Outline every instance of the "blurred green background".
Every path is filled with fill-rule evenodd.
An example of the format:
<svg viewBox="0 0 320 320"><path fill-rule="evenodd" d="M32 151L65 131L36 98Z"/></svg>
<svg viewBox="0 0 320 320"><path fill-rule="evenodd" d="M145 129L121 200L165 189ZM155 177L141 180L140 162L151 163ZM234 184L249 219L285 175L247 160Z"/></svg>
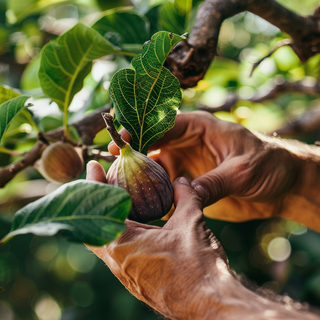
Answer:
<svg viewBox="0 0 320 320"><path fill-rule="evenodd" d="M133 319L146 320L159 318L152 310L133 297L111 273L107 267L82 245L70 243L58 236L48 238L25 235L13 239L0 249L0 320L72 320ZM236 94L239 100L227 111L214 112L216 116L231 121L239 122L250 129L270 133L301 117L310 110L317 111L320 103L319 95L291 92L257 103L251 102L256 95L267 91L275 85L287 81L315 85L319 79L320 57L316 55L303 64L289 47L283 47L262 62L250 78L249 74L253 63L267 54L279 40L286 38L285 34L262 19L246 12L232 17L223 23L219 39L218 54L204 78L196 88L188 89L183 92L182 111L197 110L202 105L219 108L231 94ZM121 6L134 6L134 10L141 15L152 33L163 29L181 34L191 30L197 8L201 1L171 1L123 0L119 1L87 0L0 0L0 82L15 88L34 97L34 107L30 108L38 125L44 132L62 125L62 115L56 105L44 97L36 77L39 53L43 45L79 21L91 24L100 12L107 10L119 11ZM320 235L294 222L277 218L272 220L231 223L207 219L207 223L225 248L232 268L259 286L272 290L277 294L287 294L296 300L320 307ZM120 68L130 66L130 61L122 57L111 56L95 62L92 73L86 79L84 88L77 94L70 108L70 121L75 121L97 108L109 103L108 87L112 75ZM20 207L54 190L58 186L44 180L35 169L29 168L15 177L5 188L0 190L0 238L9 231L13 215ZM37 131L23 114L15 118L3 140L5 148L21 152L29 150L36 140ZM302 14L311 14L320 1L308 0L280 0L283 4ZM296 132L286 136L310 143L320 140L320 126L303 133ZM19 159L19 155L10 155L0 149L0 167ZM94 142L105 147L110 139L104 129L97 136ZM110 165L102 162L106 169ZM113 41L118 41L115 33Z"/></svg>

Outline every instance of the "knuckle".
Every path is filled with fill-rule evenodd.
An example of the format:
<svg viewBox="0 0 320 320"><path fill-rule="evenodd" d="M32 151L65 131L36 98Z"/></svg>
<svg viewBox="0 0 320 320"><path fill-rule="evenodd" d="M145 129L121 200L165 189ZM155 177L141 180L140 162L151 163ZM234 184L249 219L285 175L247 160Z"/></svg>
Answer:
<svg viewBox="0 0 320 320"><path fill-rule="evenodd" d="M210 192L211 199L209 199L211 203L212 203L217 200L223 198L227 193L225 181L219 174L216 173L212 175L204 178L204 183L207 187L207 189L211 191Z"/></svg>

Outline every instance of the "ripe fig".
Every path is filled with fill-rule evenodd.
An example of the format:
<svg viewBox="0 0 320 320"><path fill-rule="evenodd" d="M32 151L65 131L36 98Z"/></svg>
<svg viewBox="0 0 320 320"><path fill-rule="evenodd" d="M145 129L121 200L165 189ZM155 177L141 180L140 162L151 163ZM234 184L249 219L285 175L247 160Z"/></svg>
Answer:
<svg viewBox="0 0 320 320"><path fill-rule="evenodd" d="M81 153L75 148L71 145L67 143L60 142L56 142L49 145L44 151L40 160L35 165L38 170L43 176L47 180L53 182L63 183L68 182L80 176L83 171L84 167L84 162Z"/></svg>
<svg viewBox="0 0 320 320"><path fill-rule="evenodd" d="M120 149L120 155L110 168L107 174L107 183L115 185L124 188L130 195L132 199L132 207L129 215L129 219L144 223L159 219L166 215L171 208L173 201L173 190L172 185L168 176L164 169L157 163L143 154L132 149L130 145L125 142L117 132L113 124L113 117L109 114L102 114L107 124L107 129L115 143Z"/></svg>

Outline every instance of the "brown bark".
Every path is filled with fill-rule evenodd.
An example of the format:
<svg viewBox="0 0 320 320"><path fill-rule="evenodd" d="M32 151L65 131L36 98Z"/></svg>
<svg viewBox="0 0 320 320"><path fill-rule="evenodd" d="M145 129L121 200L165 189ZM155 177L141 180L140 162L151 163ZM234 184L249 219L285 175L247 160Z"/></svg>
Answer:
<svg viewBox="0 0 320 320"><path fill-rule="evenodd" d="M320 11L318 8L314 14L306 17L297 14L278 3L274 0L206 0L199 9L197 15L196 20L188 41L180 42L173 50L170 54L167 60L170 70L179 80L182 88L187 88L195 86L198 81L202 79L216 53L219 32L222 22L226 19L234 15L243 11L249 11L265 19L290 35L292 39L292 48L298 56L303 62L320 51Z"/></svg>

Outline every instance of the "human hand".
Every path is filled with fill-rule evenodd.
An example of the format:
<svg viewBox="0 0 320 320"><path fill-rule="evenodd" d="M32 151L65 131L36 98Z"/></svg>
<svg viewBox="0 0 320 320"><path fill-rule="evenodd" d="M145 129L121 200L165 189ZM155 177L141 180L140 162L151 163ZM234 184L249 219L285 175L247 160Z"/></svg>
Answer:
<svg viewBox="0 0 320 320"><path fill-rule="evenodd" d="M277 139L271 141L265 141L263 135L257 136L238 124L222 121L206 112L198 111L197 112L183 113L178 114L174 128L167 132L157 143L152 146L151 150L160 149L160 154L150 156L164 167L172 182L179 176L186 176L193 179L192 184L202 199L205 207L204 214L212 218L234 221L241 221L271 217L279 214L281 210L281 205L284 198L296 185L301 171L299 158L285 148L276 143ZM118 153L117 147L111 143L109 147L110 152L114 154ZM129 133L122 130L123 139L130 141Z"/></svg>
<svg viewBox="0 0 320 320"><path fill-rule="evenodd" d="M240 319L255 320L297 320L306 319L320 320L315 316L307 313L302 314L284 306L265 299L244 287L230 272L225 252L204 221L203 217L201 200L186 178L179 178L173 183L174 193L175 211L163 228L126 220L127 230L117 239L108 245L97 247L86 245L90 250L106 263L113 273L132 294L169 319L182 320L236 320ZM87 166L87 179L106 183L106 176L101 164L92 161Z"/></svg>
<svg viewBox="0 0 320 320"><path fill-rule="evenodd" d="M219 308L221 302L219 298L220 278L227 277L232 278L228 270L226 256L223 249L206 225L203 219L201 200L186 178L181 178L173 183L174 190L175 212L163 228L127 220L127 230L122 236L107 246L99 247L88 246L94 253L104 261L127 289L140 300L143 301L168 318L173 319L210 319L205 316L215 308ZM102 167L96 162L90 162L88 166L87 179L106 183L105 173ZM201 298L203 303L198 303Z"/></svg>

